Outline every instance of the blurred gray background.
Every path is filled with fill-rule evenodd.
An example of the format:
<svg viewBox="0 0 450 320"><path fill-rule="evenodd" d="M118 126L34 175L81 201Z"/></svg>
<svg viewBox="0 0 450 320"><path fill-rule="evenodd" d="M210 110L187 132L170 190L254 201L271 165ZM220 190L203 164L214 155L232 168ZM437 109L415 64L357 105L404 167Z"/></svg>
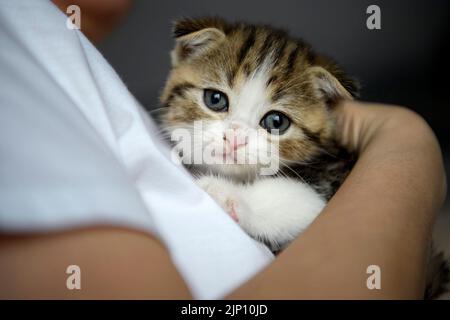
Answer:
<svg viewBox="0 0 450 320"><path fill-rule="evenodd" d="M239 20L269 24L289 30L294 35L310 42L317 51L333 57L351 74L360 80L362 87L361 100L390 103L406 106L420 113L429 123L436 133L444 151L448 173L450 169L450 132L448 122L450 75L450 0L412 1L323 0L266 0L262 1L234 0L197 0L193 1L169 0L162 1L136 0L129 14L115 32L98 46L100 50L125 82L129 89L146 108L151 109L158 107L158 97L169 69L169 52L174 44L171 35L171 22L177 18L210 15L219 15L231 21ZM447 201L437 222L435 235L439 244L446 249L450 257L450 201ZM381 7L381 30L367 30L366 25L366 9L371 3Z"/></svg>

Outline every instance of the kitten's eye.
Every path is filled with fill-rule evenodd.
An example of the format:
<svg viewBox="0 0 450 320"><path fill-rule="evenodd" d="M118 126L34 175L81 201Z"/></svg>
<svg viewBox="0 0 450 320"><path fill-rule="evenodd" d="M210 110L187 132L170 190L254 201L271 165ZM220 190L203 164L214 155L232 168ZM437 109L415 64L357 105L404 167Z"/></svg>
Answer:
<svg viewBox="0 0 450 320"><path fill-rule="evenodd" d="M260 123L260 125L264 128L270 133L272 133L271 130L276 129L278 130L278 134L282 134L289 128L290 124L290 120L287 116L280 112L276 111L271 111L265 115L262 119Z"/></svg>
<svg viewBox="0 0 450 320"><path fill-rule="evenodd" d="M206 106L214 111L220 112L224 112L228 110L228 100L227 95L219 91L209 89L205 89L204 92L204 102Z"/></svg>

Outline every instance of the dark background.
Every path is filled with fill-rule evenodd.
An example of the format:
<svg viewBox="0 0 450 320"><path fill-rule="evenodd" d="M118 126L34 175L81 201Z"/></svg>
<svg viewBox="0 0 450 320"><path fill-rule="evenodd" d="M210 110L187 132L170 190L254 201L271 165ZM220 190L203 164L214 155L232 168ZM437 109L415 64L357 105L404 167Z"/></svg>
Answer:
<svg viewBox="0 0 450 320"><path fill-rule="evenodd" d="M98 47L117 71L127 85L129 89L147 109L158 108L158 96L166 78L170 65L169 52L174 44L171 35L171 22L177 18L207 15L219 15L231 21L239 20L271 24L288 30L294 35L310 42L315 49L336 59L348 73L359 79L362 85L362 100L402 105L415 110L427 120L436 133L443 149L448 171L450 171L450 138L448 126L450 75L450 0L419 1L415 0L406 1L326 0L276 0L254 1L198 0L194 1L170 0L161 1L137 0L121 26ZM436 229L439 237L450 246L450 204L448 200ZM366 26L366 9L371 3L381 7L381 30L368 30Z"/></svg>

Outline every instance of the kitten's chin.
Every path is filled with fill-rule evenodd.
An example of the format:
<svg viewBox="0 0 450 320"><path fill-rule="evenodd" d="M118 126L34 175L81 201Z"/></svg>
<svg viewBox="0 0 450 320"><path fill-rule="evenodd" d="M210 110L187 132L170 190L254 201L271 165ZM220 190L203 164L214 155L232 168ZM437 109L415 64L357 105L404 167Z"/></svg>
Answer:
<svg viewBox="0 0 450 320"><path fill-rule="evenodd" d="M202 171L209 174L213 174L221 176L240 181L247 182L253 181L260 173L260 165L228 164L216 164L212 165L204 165L199 168Z"/></svg>

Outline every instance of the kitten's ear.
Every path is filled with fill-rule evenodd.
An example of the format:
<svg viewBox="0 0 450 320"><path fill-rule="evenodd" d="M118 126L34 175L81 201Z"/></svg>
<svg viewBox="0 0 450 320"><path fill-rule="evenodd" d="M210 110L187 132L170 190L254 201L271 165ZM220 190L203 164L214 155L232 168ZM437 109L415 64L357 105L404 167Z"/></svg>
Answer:
<svg viewBox="0 0 450 320"><path fill-rule="evenodd" d="M225 39L225 33L221 30L217 28L212 23L206 24L211 21L201 20L194 20L188 19L186 20L181 20L176 22L174 26L173 33L176 40L175 48L173 50L171 54L172 61L172 65L175 66L179 63L188 59L196 56L216 45L224 39Z"/></svg>
<svg viewBox="0 0 450 320"><path fill-rule="evenodd" d="M337 77L321 66L314 66L309 68L309 70L315 92L318 98L325 100L327 104L332 105L343 99L352 99L358 96L358 85L356 81L350 78L340 71L336 73Z"/></svg>

